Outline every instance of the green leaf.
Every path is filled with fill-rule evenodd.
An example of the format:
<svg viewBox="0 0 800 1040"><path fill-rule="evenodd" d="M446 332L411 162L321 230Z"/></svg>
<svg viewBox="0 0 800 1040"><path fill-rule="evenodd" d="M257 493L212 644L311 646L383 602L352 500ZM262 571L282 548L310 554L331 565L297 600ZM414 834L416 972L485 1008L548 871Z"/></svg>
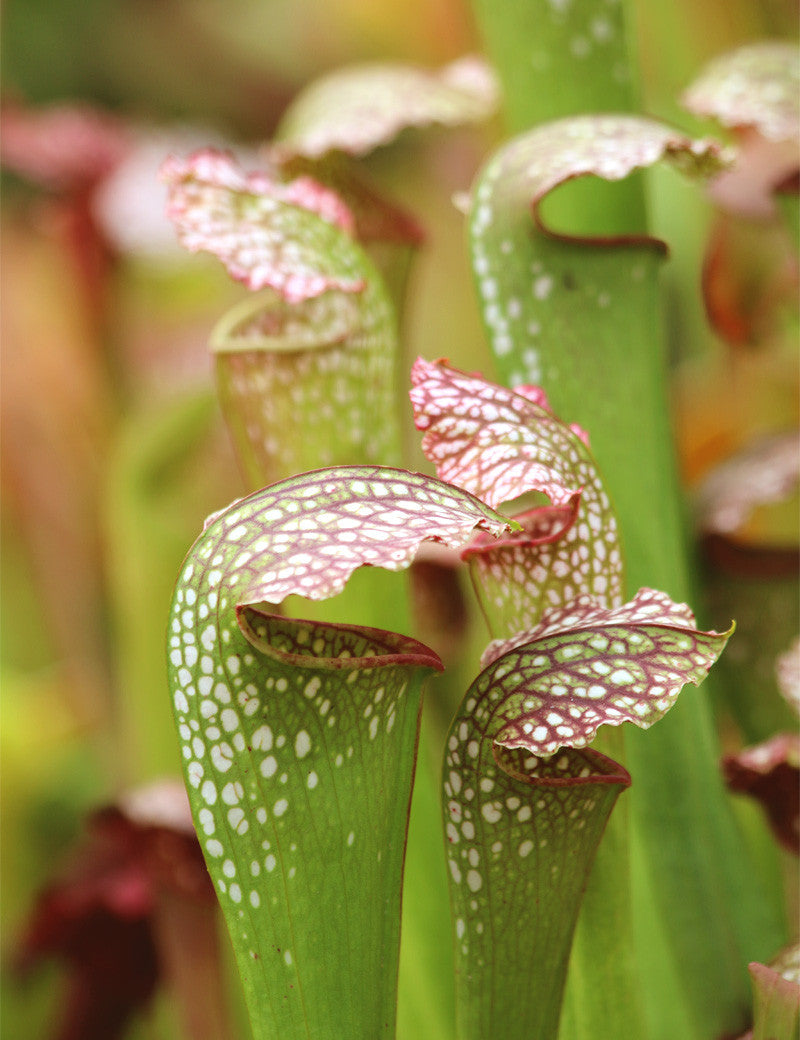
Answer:
<svg viewBox="0 0 800 1040"><path fill-rule="evenodd" d="M286 149L309 158L318 158L334 150L356 155L363 155L392 140L405 128L435 124L454 125L486 119L495 110L498 98L497 84L489 67L479 58L465 57L435 72L398 64L369 65L346 68L315 81L295 100L284 115L276 137Z"/></svg>
<svg viewBox="0 0 800 1040"><path fill-rule="evenodd" d="M763 876L737 826L718 776L719 749L713 736L707 695L683 698L659 726L646 733L630 728L625 735L625 762L637 779L629 799L630 835L623 834L624 813L615 812L589 882L577 944L579 960L571 966L562 1036L567 1040L617 1040L621 1036L703 1040L737 1030L750 985L742 964L764 957L784 939L779 887ZM607 248L577 245L537 234L528 211L529 196L521 207L509 251L496 258L495 271L510 265L522 290L528 277L552 276L551 304L531 316L530 339L515 354L496 358L503 381L543 381L557 414L568 416L587 428L623 533L629 588L662 587L678 598L691 598L665 380L668 360L658 277L661 254L651 246ZM504 88L506 116L513 133L553 119L591 112L624 112L638 109L634 11L630 3L609 4L603 0L573 0L569 5L533 0L512 4L474 0L474 7ZM647 230L644 176L608 185L592 177L580 178L548 196L543 212L559 228L585 235L589 230L613 237ZM632 877L628 880L626 850L631 849ZM646 1022L635 1013L638 999L646 1013ZM498 314L506 303L499 285Z"/></svg>
<svg viewBox="0 0 800 1040"><path fill-rule="evenodd" d="M581 116L546 124L519 136L502 147L487 163L474 185L470 221L470 248L484 322L502 382L510 385L545 382L554 406L592 431L593 444L618 514L625 519L626 554L635 584L664 584L665 575L645 576L640 563L650 528L642 519L642 502L657 502L670 462L666 444L659 439L663 402L655 398L662 368L649 358L650 342L637 338L650 333L656 321L654 278L664 244L617 230L603 238L557 233L543 223L542 204L555 187L578 178L603 178L615 181L662 158L705 172L721 168L717 147L690 139L653 121L631 116ZM637 406L633 409L619 405L622 394ZM653 546L647 546L648 560L657 554Z"/></svg>
<svg viewBox="0 0 800 1040"><path fill-rule="evenodd" d="M766 41L744 46L714 59L684 93L682 99L684 106L696 115L712 117L726 127L753 127L765 138L775 141L797 138L800 128L800 51L796 44L786 41Z"/></svg>
<svg viewBox="0 0 800 1040"><path fill-rule="evenodd" d="M239 613L239 628L257 654L235 643L225 662L241 661L242 687L214 682L215 699L202 701L198 716L211 747L204 774L194 745L186 776L196 787L194 806L208 862L229 927L256 1037L393 1036L395 1011L402 866L423 680L431 669L441 668L435 655L414 641L375 630L289 620L244 607ZM224 689L229 689L234 703L226 703Z"/></svg>
<svg viewBox="0 0 800 1040"><path fill-rule="evenodd" d="M288 303L271 289L246 299L226 313L211 334L211 348L215 355L219 397L241 461L252 486L259 487L291 474L322 466L359 462L390 463L398 461L400 436L394 385L397 339L394 313L379 275L355 242L350 245L354 254L358 251L365 289L357 295L334 290L300 303Z"/></svg>
<svg viewBox="0 0 800 1040"><path fill-rule="evenodd" d="M458 1040L509 1040L523 1036L529 1040L549 1040L556 1035L569 951L582 894L603 829L618 795L631 781L623 768L596 752L572 750L547 759L497 745L493 738L505 693L513 687L513 675L501 677L505 664L497 661L476 680L451 728L445 764L444 802L456 960Z"/></svg>
<svg viewBox="0 0 800 1040"><path fill-rule="evenodd" d="M170 683L193 815L231 935L257 1040L274 1036L331 1038L392 1036L394 1028L402 866L415 753L422 679L440 665L435 654L412 639L379 630L282 618L267 607L295 594L316 600L337 594L355 568L365 564L396 570L408 565L424 538L461 546L476 525L501 532L510 524L474 497L431 478L382 467L343 467L293 477L239 501L212 517L185 562L173 600L168 650Z"/></svg>
<svg viewBox="0 0 800 1040"><path fill-rule="evenodd" d="M617 247L648 246L658 252L664 249L663 243L640 236L614 234L603 238L561 234L544 223L540 207L547 194L572 179L591 175L613 182L664 159L694 174L711 174L724 168L717 144L693 141L678 131L647 119L631 116L580 116L549 123L516 137L496 152L481 172L473 189L470 216L470 241L472 260L485 326L505 383L540 382L544 376L538 342L567 335L567 351L575 351L574 361L591 361L585 344L592 342L592 327L613 317L610 305L630 280L641 281L646 273L635 253L627 266L620 255L614 264L595 249L564 248L573 245ZM577 334L585 337L578 352Z"/></svg>
<svg viewBox="0 0 800 1040"><path fill-rule="evenodd" d="M472 5L491 60L502 83L504 114L513 133L550 119L587 111L627 112L635 105L636 75L630 59L630 47L626 25L627 6L623 3L609 3L604 0L533 0L500 6L492 0L473 0Z"/></svg>
<svg viewBox="0 0 800 1040"><path fill-rule="evenodd" d="M177 572L189 546L204 517L215 505L241 493L241 481L210 386L172 399L152 399L136 408L131 407L119 426L103 490L104 556L108 620L115 634L115 687L118 695L117 722L125 738L126 774L137 780L175 774L181 766L166 696L167 664L164 654L164 605L170 602Z"/></svg>
<svg viewBox="0 0 800 1040"><path fill-rule="evenodd" d="M612 294L624 294L626 283L644 280L645 270L636 253L626 265L621 255L613 264L595 249L564 248L579 244L622 248L645 244L660 253L664 245L647 237L616 234L602 238L560 234L544 224L540 207L547 194L572 179L592 175L612 182L665 158L688 173L709 174L724 168L717 144L693 141L679 132L647 119L631 116L581 116L549 123L516 137L498 150L484 167L473 189L470 216L470 241L472 260L484 321L499 368L508 384L542 381L543 374L537 341L567 335L569 351L577 350L576 333L586 338L580 345L580 358L591 363L585 344L592 341L592 327L613 317Z"/></svg>
<svg viewBox="0 0 800 1040"><path fill-rule="evenodd" d="M546 608L568 603L582 593L591 594L610 607L622 601L623 569L616 518L588 446L585 432L554 417L543 391L533 387L518 387L513 391L459 371L442 362L430 363L418 358L412 370L412 400L417 428L424 430L423 449L441 476L496 506L534 491L546 494L553 506L534 509L517 516L523 531L494 541L477 536L463 554L470 562L474 584L491 631L509 635L534 626Z"/></svg>
<svg viewBox="0 0 800 1040"><path fill-rule="evenodd" d="M664 389L665 364L657 274L664 247L641 234L637 185L619 185L622 208L605 221L603 238L588 239L593 212L607 214L604 191L589 175L617 178L662 156L705 173L721 167L718 151L651 122L631 117L581 117L541 126L509 142L487 163L474 188L470 230L472 255L483 314L503 383L544 382L554 408L591 431L593 445L624 535L627 578L633 586L665 587L673 595L687 597L687 575ZM628 1002L635 1000L635 965L642 962L657 980L654 999L644 999L651 1035L666 1038L674 1021L688 1021L697 1039L733 1029L747 980L741 966L781 940L782 928L776 900L756 874L717 773L718 754L707 705L702 698L685 698L653 733L626 732L625 761L637 781L631 798L631 846L640 854L634 862L636 952L628 974ZM594 200L557 225L571 236L543 228L551 200L543 194L555 184L584 174ZM602 882L608 898L624 899L614 887L613 864L606 863ZM595 977L595 991L603 986L604 968L584 962L581 972ZM649 935L660 920L663 933L655 943ZM611 1038L623 1028L617 1024L601 1034ZM589 882L594 904L603 894ZM602 948L616 941L611 933Z"/></svg>

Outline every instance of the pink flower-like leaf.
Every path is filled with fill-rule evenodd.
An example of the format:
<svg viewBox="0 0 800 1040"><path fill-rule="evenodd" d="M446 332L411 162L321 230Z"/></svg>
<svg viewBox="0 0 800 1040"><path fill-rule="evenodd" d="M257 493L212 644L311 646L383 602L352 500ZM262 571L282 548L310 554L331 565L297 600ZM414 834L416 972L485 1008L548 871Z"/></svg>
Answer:
<svg viewBox="0 0 800 1040"><path fill-rule="evenodd" d="M278 291L289 303L298 303L334 289L353 293L363 289L363 278L358 270L360 254L353 255L353 217L335 193L309 177L300 177L285 184L262 172L245 173L230 154L207 148L183 160L171 155L162 165L161 176L169 188L167 213L175 226L181 243L191 252L206 251L220 258L231 276L253 290L270 287Z"/></svg>
<svg viewBox="0 0 800 1040"><path fill-rule="evenodd" d="M796 855L800 854L800 738L795 734L781 734L768 740L745 749L737 754L725 756L722 763L724 779L730 790L753 797L762 805L774 835L781 844Z"/></svg>
<svg viewBox="0 0 800 1040"><path fill-rule="evenodd" d="M523 395L489 382L478 376L461 372L442 361L430 362L418 357L412 369L410 396L417 428L423 432L422 449L434 465L440 478L467 489L494 507L534 490L546 494L555 506L570 504L581 492L584 483L575 472L582 460L576 452L567 428L549 412L544 395L534 398L529 387Z"/></svg>
<svg viewBox="0 0 800 1040"><path fill-rule="evenodd" d="M408 66L390 64L358 66L335 72L311 84L294 102L285 114L278 132L280 143L291 151L309 158L319 158L332 151L340 151L359 157L392 140L404 129L438 124L448 126L479 121L491 115L497 106L498 89L494 74L480 58L465 57L436 72Z"/></svg>
<svg viewBox="0 0 800 1040"><path fill-rule="evenodd" d="M797 194L798 165L800 161L796 138L774 140L764 137L755 128L743 128L736 131L737 147L736 160L732 167L716 176L709 186L708 193L715 204L729 214L742 216L749 220L768 221L778 214L777 197L783 194Z"/></svg>
<svg viewBox="0 0 800 1040"><path fill-rule="evenodd" d="M787 499L800 485L800 441L796 430L772 435L748 446L738 454L715 468L704 480L697 496L698 521L703 531L721 534L732 534L745 524L754 510L762 506Z"/></svg>
<svg viewBox="0 0 800 1040"><path fill-rule="evenodd" d="M497 719L498 704L503 718L494 738L496 743L508 748L522 748L538 756L553 755L560 747L581 748L592 742L600 725L620 725L626 721L647 729L670 709L685 683L699 684L721 652L733 629L725 633L697 631L692 613L685 604L675 604L665 593L642 588L632 601L610 610L585 595L562 607L546 612L537 628L506 640L493 641L484 655L485 669L475 684L479 698L486 698L485 716Z"/></svg>
<svg viewBox="0 0 800 1040"><path fill-rule="evenodd" d="M365 564L398 571L410 565L420 544L427 538L461 548L476 526L499 534L517 526L470 494L433 478L389 467L357 466L315 471L282 481L239 501L208 520L203 534L189 557L181 581L215 596L233 597L237 605L263 602L277 604L293 593L314 600L330 598L342 590L353 570Z"/></svg>
<svg viewBox="0 0 800 1040"><path fill-rule="evenodd" d="M620 603L622 596L623 570L616 519L583 433L554 416L542 390L530 386L511 390L452 368L443 362L431 363L418 358L413 368L411 397L417 427L424 432L422 447L441 477L467 489L494 506L537 491L549 497L551 505L528 511L517 517L524 530L491 544L479 534L463 554L469 559L487 618L505 632L533 627L545 606L557 606L582 593L592 594L609 607Z"/></svg>
<svg viewBox="0 0 800 1040"><path fill-rule="evenodd" d="M776 142L800 136L800 51L796 45L787 41L766 41L745 46L716 58L706 67L698 78L685 92L682 98L683 105L696 115L712 117L726 127L753 127L765 138Z"/></svg>

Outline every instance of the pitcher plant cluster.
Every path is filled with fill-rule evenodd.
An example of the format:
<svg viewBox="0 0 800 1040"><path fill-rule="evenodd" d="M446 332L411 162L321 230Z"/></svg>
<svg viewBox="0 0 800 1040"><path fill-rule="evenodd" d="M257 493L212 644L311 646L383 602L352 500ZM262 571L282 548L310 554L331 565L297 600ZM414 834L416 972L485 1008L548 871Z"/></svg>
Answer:
<svg viewBox="0 0 800 1040"><path fill-rule="evenodd" d="M583 115L547 122L514 138L488 160L463 204L481 313L504 386L440 360L417 359L410 370L412 414L434 476L404 469L396 372L405 366L397 328L409 258L422 236L414 217L374 189L357 160L406 128L484 120L497 106L499 85L484 62L467 58L435 74L399 67L346 70L312 87L290 108L258 171L244 171L231 154L208 149L164 162L170 216L184 247L213 253L249 291L211 333L220 401L253 493L210 517L178 576L168 629L169 678L194 823L230 934L255 1037L371 1038L396 1035L402 916L414 919L413 890L402 907L404 863L417 764L423 692L434 701L443 663L435 649L404 633L353 622L346 587L356 571L358 606L384 595L402 600L400 572L431 560L426 579L450 588L452 574L468 574L487 627L481 660L437 741L441 854L432 848L429 870L447 872L453 962L430 985L455 988L452 1029L461 1040L557 1037L563 1006L576 1036L606 1036L581 1024L580 989L594 1008L610 971L628 971L643 929L629 893L631 841L645 859L658 857L652 834L667 823L621 819L608 833L613 850L590 884L575 951L575 996L564 996L576 923L601 840L620 794L640 778L626 754L625 722L646 731L671 710L685 684L700 685L733 632L700 631L688 606L645 584L629 595L625 569L626 529L590 447L596 435L554 411L547 394L548 353L565 352L565 375L617 424L614 388L585 381L606 335L628 337L630 354L650 348L625 326L625 296L654 281L662 244L643 235L592 240L554 231L542 215L542 202L560 184L589 175L614 182L663 160L700 179L719 175L734 159L718 145L635 115ZM669 740L694 741L686 726L652 747L659 811L688 792L685 762L670 758ZM693 1037L729 1013L700 1007L691 993L684 999ZM634 967L634 1019L648 1036L648 980ZM779 47L749 63L767 78L797 60ZM782 1013L791 1020L796 985L782 975ZM741 60L716 91L739 112L729 84L742 76ZM735 960L748 943L737 924L727 925ZM645 457L627 479L659 481ZM662 953L681 979L680 943ZM708 110L708 86L695 90L695 108ZM712 785L706 795L713 807L726 797ZM435 619L417 617L420 637ZM681 836L696 848L703 834ZM635 460L637 444L620 449Z"/></svg>

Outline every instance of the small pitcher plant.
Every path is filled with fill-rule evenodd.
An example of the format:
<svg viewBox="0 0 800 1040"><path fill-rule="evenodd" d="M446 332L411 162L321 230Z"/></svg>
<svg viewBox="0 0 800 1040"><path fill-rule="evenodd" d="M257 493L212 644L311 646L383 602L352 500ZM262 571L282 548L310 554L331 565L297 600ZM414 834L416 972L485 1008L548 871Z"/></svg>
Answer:
<svg viewBox="0 0 800 1040"><path fill-rule="evenodd" d="M271 140L240 147L187 132L156 148L148 184L165 195L170 249L211 255L208 268L138 269L109 229L145 133L78 108L8 109L3 163L60 193L62 252L78 270L94 349L74 353L95 367L64 400L106 402L108 434L108 470L84 481L103 518L90 551L81 509L38 444L67 438L75 407L51 424L48 393L72 362L42 363L64 318L38 325L38 298L24 308L30 350L11 349L13 398L36 402L9 448L46 591L16 625L40 634L46 614L71 673L80 726L95 726L94 696L102 694L104 779L120 790L90 816L73 859L42 889L15 953L21 975L53 955L68 965L57 1035L67 1040L121 1040L144 1007L154 1010L145 1032L219 1040L298 1040L800 1040L800 949L792 920L800 845L800 661L797 515L787 518L800 486L796 382L800 53L793 42L761 41L715 59L680 96L694 131L663 122L672 100L640 102L628 0L472 0L474 26L486 51L429 70L397 62L348 66L306 86L274 120ZM111 284L119 274L192 311L191 326L126 330ZM31 777L50 750L33 722L18 741ZM641 49L646 56L675 12L650 4ZM54 459L96 455L91 427ZM418 272L416 259L430 241L445 260ZM26 719L50 717L23 685ZM93 560L81 593L76 552ZM180 340L169 359L153 359L165 338ZM277 75L276 99L301 72ZM464 233L452 249L448 221ZM224 920L232 956L217 938Z"/></svg>

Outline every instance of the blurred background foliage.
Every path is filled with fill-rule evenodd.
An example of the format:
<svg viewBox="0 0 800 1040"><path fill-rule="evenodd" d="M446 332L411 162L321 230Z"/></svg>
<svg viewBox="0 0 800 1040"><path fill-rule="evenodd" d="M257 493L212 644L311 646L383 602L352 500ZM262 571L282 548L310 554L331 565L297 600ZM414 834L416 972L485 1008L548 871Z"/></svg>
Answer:
<svg viewBox="0 0 800 1040"><path fill-rule="evenodd" d="M243 294L213 261L181 255L161 214L165 197L154 177L161 157L212 141L227 141L249 156L272 133L286 104L307 82L334 67L357 61L394 60L435 66L481 48L466 0L6 0L2 8L2 97L5 113L75 102L107 113L125 143L112 170L50 185L8 161L2 180L2 627L2 820L3 1027L8 1037L42 1037L58 1015L61 985L52 966L21 979L14 953L33 899L80 833L85 814L134 784L177 772L177 750L164 678L164 627L173 579L205 516L244 491L214 399L207 335L221 312ZM735 345L709 327L700 290L704 259L718 215L704 194L667 171L655 170L649 180L653 230L672 246L664 277L674 368L675 423L683 470L691 483L759 434L797 425L796 316L791 307ZM503 133L499 122L483 128L405 136L367 160L375 180L419 217L429 237L416 262L403 321L405 358L448 356L457 366L491 371L472 293L462 220L450 197L467 188L482 158ZM797 35L796 5L785 0L678 0L670 5L638 0L636 12L643 110L698 133L720 133L681 110L677 96L709 58L749 41ZM774 507L750 519L745 541L795 548L797 510ZM712 584L713 623L724 624L755 577L728 575ZM130 1035L166 1038L178 1035L177 1018L168 998L160 997ZM780 635L770 653L787 646L797 628L796 581L781 575ZM740 254L721 274L724 289L754 256L748 224L732 229ZM758 650L740 630L734 673ZM735 746L737 708L719 708ZM760 661L759 681L769 683L771 670ZM413 446L408 462L423 467Z"/></svg>

